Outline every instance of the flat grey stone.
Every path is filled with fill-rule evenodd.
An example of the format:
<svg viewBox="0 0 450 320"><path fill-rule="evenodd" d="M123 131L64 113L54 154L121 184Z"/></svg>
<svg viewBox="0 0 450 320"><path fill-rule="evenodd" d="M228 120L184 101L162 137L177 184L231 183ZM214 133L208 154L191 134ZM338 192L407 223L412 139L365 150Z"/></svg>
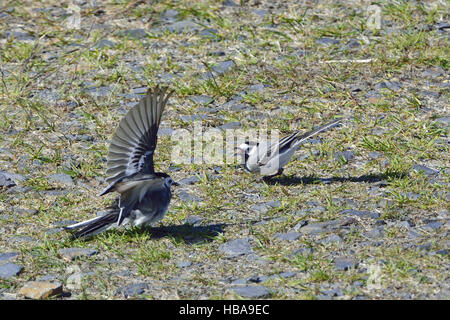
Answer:
<svg viewBox="0 0 450 320"><path fill-rule="evenodd" d="M194 32L199 30L203 27L198 24L192 21L187 19L188 20L177 21L162 28L171 32L177 33L190 32Z"/></svg>
<svg viewBox="0 0 450 320"><path fill-rule="evenodd" d="M177 267L179 268L183 268L188 267L192 265L192 262L188 261L181 261L177 263Z"/></svg>
<svg viewBox="0 0 450 320"><path fill-rule="evenodd" d="M362 211L350 209L349 209L341 211L341 214L346 215L353 216L357 216L361 218L366 218L377 219L379 218L379 214L375 212L366 211Z"/></svg>
<svg viewBox="0 0 450 320"><path fill-rule="evenodd" d="M194 216L190 216L185 219L184 224L190 225L193 226L198 226L202 224L203 218L198 216L192 215Z"/></svg>
<svg viewBox="0 0 450 320"><path fill-rule="evenodd" d="M70 175L61 173L63 174L52 174L48 176L47 175L47 180L52 183L57 183L69 186L75 185L74 184L72 177Z"/></svg>
<svg viewBox="0 0 450 320"><path fill-rule="evenodd" d="M201 179L197 176L190 176L192 177L184 178L178 181L179 184L182 185L192 185L199 182L200 180Z"/></svg>
<svg viewBox="0 0 450 320"><path fill-rule="evenodd" d="M324 46L327 47L334 45L336 45L340 43L340 40L332 38L327 37L324 37L320 38L315 41L316 43Z"/></svg>
<svg viewBox="0 0 450 320"><path fill-rule="evenodd" d="M8 279L14 276L16 276L23 270L23 266L12 263L5 263L7 264L0 265L0 279Z"/></svg>
<svg viewBox="0 0 450 320"><path fill-rule="evenodd" d="M336 234L332 234L327 237L321 240L320 242L323 243L339 243L343 242L342 238L338 235Z"/></svg>
<svg viewBox="0 0 450 320"><path fill-rule="evenodd" d="M223 130L236 129L240 128L242 126L240 122L228 122L218 127L218 128Z"/></svg>
<svg viewBox="0 0 450 320"><path fill-rule="evenodd" d="M248 238L243 238L245 239L237 239L229 241L220 245L219 248L219 252L224 253L226 256L230 258L253 253L253 251L250 243Z"/></svg>
<svg viewBox="0 0 450 320"><path fill-rule="evenodd" d="M435 175L439 173L439 171L437 171L426 166L417 164L413 166L413 170L415 170L417 172L421 172L425 174L426 175Z"/></svg>
<svg viewBox="0 0 450 320"><path fill-rule="evenodd" d="M300 247L302 248L295 249L290 255L290 257L294 257L298 255L305 256L311 255L313 252L314 251L313 248L309 247Z"/></svg>
<svg viewBox="0 0 450 320"><path fill-rule="evenodd" d="M337 270L341 270L346 271L352 268L356 268L357 267L357 263L354 262L354 260L347 258L338 258L334 260L334 265Z"/></svg>
<svg viewBox="0 0 450 320"><path fill-rule="evenodd" d="M212 102L214 100L211 97L203 95L200 95L196 96L192 96L188 98L195 103L203 105L206 105Z"/></svg>
<svg viewBox="0 0 450 320"><path fill-rule="evenodd" d="M99 97L97 98L104 97L105 97L112 94L113 89L109 86L103 86L99 87L91 87L84 89L84 92L94 97Z"/></svg>
<svg viewBox="0 0 450 320"><path fill-rule="evenodd" d="M293 241L297 239L301 236L301 233L297 232L290 232L286 233L277 233L273 236L276 238L280 240Z"/></svg>
<svg viewBox="0 0 450 320"><path fill-rule="evenodd" d="M222 3L223 6L233 7L237 7L238 5L232 0L224 0Z"/></svg>
<svg viewBox="0 0 450 320"><path fill-rule="evenodd" d="M147 32L143 29L137 28L139 29L132 29L119 31L117 34L119 36L128 38L133 39L141 39L147 36Z"/></svg>
<svg viewBox="0 0 450 320"><path fill-rule="evenodd" d="M94 46L99 49L107 48L111 48L116 46L117 45L113 42L105 39L102 39Z"/></svg>
<svg viewBox="0 0 450 320"><path fill-rule="evenodd" d="M145 290L149 288L148 284L144 283L136 283L134 284L130 284L120 288L116 291L116 294L119 295L126 297L124 298L132 297L137 295L142 294L146 291Z"/></svg>
<svg viewBox="0 0 450 320"><path fill-rule="evenodd" d="M6 253L0 253L0 262L3 262L8 261L12 259L20 254L19 252L10 252Z"/></svg>
<svg viewBox="0 0 450 320"><path fill-rule="evenodd" d="M171 128L167 128L167 127L165 128L159 128L158 133L157 132L158 137L169 136L171 136L175 131L175 130Z"/></svg>
<svg viewBox="0 0 450 320"><path fill-rule="evenodd" d="M240 287L236 287L232 289L234 292L242 297L247 298L261 298L266 297L270 295L270 293L266 287L262 286L244 286Z"/></svg>
<svg viewBox="0 0 450 320"><path fill-rule="evenodd" d="M342 152L336 152L334 156L335 160L339 160L344 159L346 163L347 162L351 161L355 156L354 152L350 151L344 151Z"/></svg>
<svg viewBox="0 0 450 320"><path fill-rule="evenodd" d="M252 210L257 212L264 213L271 209L272 208L277 208L281 206L281 202L277 200L278 201L270 201L258 204L253 205L251 208Z"/></svg>
<svg viewBox="0 0 450 320"><path fill-rule="evenodd" d="M450 116L445 116L437 118L433 121L449 126L450 124Z"/></svg>
<svg viewBox="0 0 450 320"><path fill-rule="evenodd" d="M375 88L378 89L388 89L393 91L397 91L401 89L401 87L402 87L400 83L396 81L384 81L375 85Z"/></svg>
<svg viewBox="0 0 450 320"><path fill-rule="evenodd" d="M202 202L203 200L201 198L191 194L184 190L179 190L178 195L181 200L185 202Z"/></svg>
<svg viewBox="0 0 450 320"><path fill-rule="evenodd" d="M439 221L434 221L430 222L422 227L422 228L431 230L438 229L441 227L442 227L443 223Z"/></svg>
<svg viewBox="0 0 450 320"><path fill-rule="evenodd" d="M226 60L228 61L224 61L213 67L212 66L212 70L215 74L220 75L221 75L229 71L236 65L234 61L232 60Z"/></svg>
<svg viewBox="0 0 450 320"><path fill-rule="evenodd" d="M94 255L98 254L98 251L93 249L87 248L62 248L64 249L59 249L58 252L65 260L72 261L76 259L93 256Z"/></svg>

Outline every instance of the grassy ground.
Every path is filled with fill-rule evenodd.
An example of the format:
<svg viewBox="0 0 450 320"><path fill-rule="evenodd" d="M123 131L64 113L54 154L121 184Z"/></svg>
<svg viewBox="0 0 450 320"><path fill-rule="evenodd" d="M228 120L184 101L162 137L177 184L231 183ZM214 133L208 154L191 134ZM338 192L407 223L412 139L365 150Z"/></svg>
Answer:
<svg viewBox="0 0 450 320"><path fill-rule="evenodd" d="M262 298L283 299L449 299L448 221L449 183L448 105L449 89L449 6L447 1L378 1L375 10L364 1L244 1L238 6L223 6L221 1L97 1L74 2L43 1L7 0L0 4L0 170L14 175L15 186L0 186L0 253L18 252L10 262L24 267L22 273L0 280L0 297L23 298L17 291L28 281L44 278L63 283L64 299L99 299L122 298L121 290L132 284L145 284L145 289L129 297L167 299L204 298L208 299L239 298L236 287L264 288ZM72 241L60 228L70 220L80 221L94 216L110 204L115 195L96 197L103 187L108 141L122 116L137 101L140 88L168 82L176 91L164 116L162 127L193 129L189 116L204 116L203 124L209 128L233 121L240 123L243 129L252 129L264 122L284 135L296 130L308 130L340 114L349 118L341 127L325 133L301 149L279 177L267 183L231 165L188 164L172 166L170 136L160 137L155 161L157 168L178 180L197 175L196 183L176 189L167 215L159 225L147 230L113 230L86 241ZM230 258L223 252L224 244L236 239L247 239L253 252ZM67 262L60 253L63 248L93 248L98 253ZM183 32L176 31L178 21L192 21ZM380 9L381 26L377 28L370 23ZM184 223L191 216L201 217L199 226ZM211 98L206 105L191 100L201 95ZM298 232L296 239L283 240L283 233ZM200 198L184 202L183 191ZM208 74L231 60L225 70ZM69 278L77 273L81 280L73 284ZM244 105L243 110L228 108L234 104ZM80 24L75 18L80 7Z"/></svg>

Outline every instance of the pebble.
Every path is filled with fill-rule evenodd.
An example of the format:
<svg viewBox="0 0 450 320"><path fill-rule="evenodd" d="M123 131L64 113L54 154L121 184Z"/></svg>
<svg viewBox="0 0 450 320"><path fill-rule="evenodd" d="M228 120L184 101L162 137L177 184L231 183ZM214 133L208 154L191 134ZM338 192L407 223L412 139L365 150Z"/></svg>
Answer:
<svg viewBox="0 0 450 320"><path fill-rule="evenodd" d="M8 279L14 276L16 276L24 269L23 266L12 263L8 263L0 265L0 279Z"/></svg>
<svg viewBox="0 0 450 320"><path fill-rule="evenodd" d="M249 238L245 238L241 239L237 239L229 241L220 245L219 248L219 252L223 253L227 256L226 257L230 258L253 253L253 251L251 245L249 241Z"/></svg>
<svg viewBox="0 0 450 320"><path fill-rule="evenodd" d="M203 220L203 218L202 217L193 215L194 216L190 216L185 219L184 224L190 225L193 226L200 226Z"/></svg>
<svg viewBox="0 0 450 320"><path fill-rule="evenodd" d="M266 287L262 286L244 286L240 287L236 287L232 289L235 293L242 297L247 298L261 298L266 297L270 295L270 293Z"/></svg>
<svg viewBox="0 0 450 320"><path fill-rule="evenodd" d="M59 255L65 260L70 261L72 261L80 258L89 257L98 254L98 251L93 249L85 248L64 248L58 250Z"/></svg>
<svg viewBox="0 0 450 320"><path fill-rule="evenodd" d="M273 236L276 238L280 240L293 241L297 239L301 236L301 233L297 232L289 232L285 233L277 233Z"/></svg>
<svg viewBox="0 0 450 320"><path fill-rule="evenodd" d="M201 198L191 194L184 190L180 190L178 193L178 196L182 201L187 202L202 202L203 200Z"/></svg>
<svg viewBox="0 0 450 320"><path fill-rule="evenodd" d="M341 211L341 214L346 215L353 216L357 216L361 218L366 218L377 219L379 218L379 214L375 212L366 211L362 211L350 209L349 209Z"/></svg>
<svg viewBox="0 0 450 320"><path fill-rule="evenodd" d="M334 155L335 160L339 161L343 159L346 163L352 160L355 156L354 152L350 151L344 151L342 152L336 152Z"/></svg>
<svg viewBox="0 0 450 320"><path fill-rule="evenodd" d="M336 234L332 234L325 238L320 241L322 243L339 243L343 242L343 240L340 236Z"/></svg>
<svg viewBox="0 0 450 320"><path fill-rule="evenodd" d="M67 174L52 174L48 176L47 175L47 180L52 183L62 184L65 185L70 186L75 185L71 176Z"/></svg>
<svg viewBox="0 0 450 320"><path fill-rule="evenodd" d="M401 84L397 81L384 81L375 85L375 88L378 89L388 89L393 91L397 91L401 89Z"/></svg>
<svg viewBox="0 0 450 320"><path fill-rule="evenodd" d="M19 252L10 252L6 253L0 253L0 262L3 262L8 261L14 258L20 254Z"/></svg>
<svg viewBox="0 0 450 320"><path fill-rule="evenodd" d="M116 291L116 294L119 295L126 297L124 298L132 297L137 295L142 294L146 291L145 290L149 288L148 284L144 283L136 283L134 284L130 284L120 288Z"/></svg>
<svg viewBox="0 0 450 320"><path fill-rule="evenodd" d="M337 39L327 37L324 37L320 38L315 41L316 43L324 46L327 47L334 45L336 45L340 43L341 42Z"/></svg>
<svg viewBox="0 0 450 320"><path fill-rule="evenodd" d="M141 39L147 36L147 32L143 29L137 28L139 29L132 29L119 31L117 34L119 36L137 40L137 39Z"/></svg>
<svg viewBox="0 0 450 320"><path fill-rule="evenodd" d="M28 298L35 299L46 299L50 297L58 296L62 295L62 287L61 283L57 282L41 281L31 281L26 283L19 291L19 294L23 295Z"/></svg>
<svg viewBox="0 0 450 320"><path fill-rule="evenodd" d="M413 166L413 170L415 170L417 172L421 172L425 174L426 175L435 175L439 173L439 171L437 171L426 166L417 164Z"/></svg>
<svg viewBox="0 0 450 320"><path fill-rule="evenodd" d="M355 263L352 259L344 258L336 258L334 261L334 265L337 270L341 270L346 271L352 268L356 268L357 267L357 263Z"/></svg>

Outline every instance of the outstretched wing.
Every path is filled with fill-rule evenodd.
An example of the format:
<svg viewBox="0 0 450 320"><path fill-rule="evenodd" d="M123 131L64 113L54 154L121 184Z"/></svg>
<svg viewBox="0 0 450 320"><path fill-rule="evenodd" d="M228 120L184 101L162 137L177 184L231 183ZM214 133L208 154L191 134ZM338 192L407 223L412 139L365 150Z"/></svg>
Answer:
<svg viewBox="0 0 450 320"><path fill-rule="evenodd" d="M106 182L110 185L100 194L102 195L113 190L114 185L124 178L139 172L146 174L150 174L154 173L153 155L157 144L157 134L162 114L169 98L174 91L167 92L169 88L157 86L154 90L149 89L146 94L125 116L120 122L111 140L107 159Z"/></svg>
<svg viewBox="0 0 450 320"><path fill-rule="evenodd" d="M278 144L274 143L268 146L266 154L261 155L261 158L258 163L260 167L268 163L268 161L278 153L282 153L288 149L292 147L297 147L303 142L313 136L319 133L327 130L331 128L344 119L342 118L338 118L322 126L315 128L311 131L304 134L302 134L298 131L291 134L279 140Z"/></svg>

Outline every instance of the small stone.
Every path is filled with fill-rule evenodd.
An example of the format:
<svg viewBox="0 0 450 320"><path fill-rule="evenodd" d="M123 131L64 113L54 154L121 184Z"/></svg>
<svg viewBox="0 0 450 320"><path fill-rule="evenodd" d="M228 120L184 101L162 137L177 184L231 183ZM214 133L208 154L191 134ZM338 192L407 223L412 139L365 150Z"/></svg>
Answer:
<svg viewBox="0 0 450 320"><path fill-rule="evenodd" d="M289 255L292 257L294 257L298 255L305 256L311 255L313 252L314 251L313 248L309 247L303 247L296 249Z"/></svg>
<svg viewBox="0 0 450 320"><path fill-rule="evenodd" d="M147 36L147 32L143 29L131 29L129 30L124 30L117 33L118 36L124 37L137 40L137 39L141 39Z"/></svg>
<svg viewBox="0 0 450 320"><path fill-rule="evenodd" d="M449 126L450 124L450 116L444 116L442 117L436 118L435 121L441 124L443 124L447 126Z"/></svg>
<svg viewBox="0 0 450 320"><path fill-rule="evenodd" d="M222 125L218 127L219 129L226 130L231 129L231 130L240 128L241 127L241 123L239 122L229 122L227 123Z"/></svg>
<svg viewBox="0 0 450 320"><path fill-rule="evenodd" d="M178 181L179 185L192 185L200 181L200 178L197 176L190 176L192 177L185 178Z"/></svg>
<svg viewBox="0 0 450 320"><path fill-rule="evenodd" d="M301 233L297 232L290 232L286 233L277 233L273 236L276 238L280 240L293 241L297 239L301 236Z"/></svg>
<svg viewBox="0 0 450 320"><path fill-rule="evenodd" d="M337 270L341 270L346 271L352 268L356 268L357 267L357 263L355 263L352 259L344 258L338 258L334 260L334 265Z"/></svg>
<svg viewBox="0 0 450 320"><path fill-rule="evenodd" d="M433 254L443 255L444 256L449 254L449 250L447 249L441 249L443 250L438 250L433 252Z"/></svg>
<svg viewBox="0 0 450 320"><path fill-rule="evenodd" d="M242 297L247 298L261 298L266 297L270 295L270 293L266 287L262 286L244 286L240 287L236 287L232 289L234 292Z"/></svg>
<svg viewBox="0 0 450 320"><path fill-rule="evenodd" d="M71 176L67 174L52 174L48 176L47 175L47 180L52 183L56 183L65 185L70 186L74 184L73 180Z"/></svg>
<svg viewBox="0 0 450 320"><path fill-rule="evenodd" d="M217 75L221 75L229 71L236 65L234 61L232 60L228 60L220 63L216 66L212 67L213 72L217 74Z"/></svg>
<svg viewBox="0 0 450 320"><path fill-rule="evenodd" d="M180 261L182 262L178 262L177 265L178 268L183 268L188 267L192 265L192 262L188 261Z"/></svg>
<svg viewBox="0 0 450 320"><path fill-rule="evenodd" d="M347 163L352 160L355 156L354 152L350 151L345 151L341 152L336 152L334 156L335 160L344 160L346 164Z"/></svg>
<svg viewBox="0 0 450 320"><path fill-rule="evenodd" d="M339 243L343 242L342 238L338 235L337 234L333 234L325 238L320 241L322 243Z"/></svg>
<svg viewBox="0 0 450 320"><path fill-rule="evenodd" d="M196 196L191 194L184 190L180 190L178 193L179 198L183 201L186 202L201 202L204 201L200 198Z"/></svg>
<svg viewBox="0 0 450 320"><path fill-rule="evenodd" d="M245 255L253 253L253 251L251 247L251 245L248 238L243 238L245 239L238 239L232 240L220 245L219 248L219 252L223 253L229 258Z"/></svg>
<svg viewBox="0 0 450 320"><path fill-rule="evenodd" d="M165 27L168 31L176 33L191 32L198 31L201 27L200 25L190 20L184 20L176 22L175 22Z"/></svg>
<svg viewBox="0 0 450 320"><path fill-rule="evenodd" d="M346 209L348 210L344 210L340 213L344 215L357 216L361 218L366 218L377 219L379 218L379 214L375 212L366 211L362 211L350 209Z"/></svg>
<svg viewBox="0 0 450 320"><path fill-rule="evenodd" d="M68 261L72 261L76 259L93 256L94 255L98 254L98 251L93 249L85 248L64 248L58 250L59 255L64 259Z"/></svg>
<svg viewBox="0 0 450 320"><path fill-rule="evenodd" d="M137 283L135 284L130 284L126 286L119 288L116 292L117 295L121 295L125 297L126 298L142 294L146 291L145 290L149 288L148 284L144 283Z"/></svg>
<svg viewBox="0 0 450 320"><path fill-rule="evenodd" d="M185 224L193 226L200 226L204 218L197 216L193 215L195 216L190 216L184 221L184 225Z"/></svg>
<svg viewBox="0 0 450 320"><path fill-rule="evenodd" d="M8 261L14 258L19 255L19 252L9 252L7 253L0 253L0 262Z"/></svg>
<svg viewBox="0 0 450 320"><path fill-rule="evenodd" d="M422 227L423 229L427 229L432 230L439 229L443 224L442 222L438 221L434 221L430 222Z"/></svg>
<svg viewBox="0 0 450 320"><path fill-rule="evenodd" d="M285 278L289 278L293 277L298 273L294 272L283 272L281 273L280 273L274 276L275 277Z"/></svg>
<svg viewBox="0 0 450 320"><path fill-rule="evenodd" d="M426 175L435 175L439 173L439 171L437 171L428 167L427 167L423 165L419 165L417 164L413 166L413 169L417 172L421 172L425 174Z"/></svg>
<svg viewBox="0 0 450 320"><path fill-rule="evenodd" d="M224 0L222 3L223 6L235 7L239 6L232 0Z"/></svg>
<svg viewBox="0 0 450 320"><path fill-rule="evenodd" d="M272 208L276 208L281 207L281 202L277 200L278 201L270 201L258 204L252 206L251 209L257 212L264 213L265 213Z"/></svg>
<svg viewBox="0 0 450 320"><path fill-rule="evenodd" d="M26 283L20 290L18 294L21 294L28 298L35 299L46 299L50 297L59 296L62 294L62 287L61 283L57 282L39 281L31 281Z"/></svg>
<svg viewBox="0 0 450 320"><path fill-rule="evenodd" d="M193 96L189 98L189 99L195 103L199 104L204 105L210 104L213 100L211 97L203 95L199 95L197 96Z"/></svg>
<svg viewBox="0 0 450 320"><path fill-rule="evenodd" d="M102 39L97 43L95 47L99 49L107 48L111 48L116 46L117 45L113 42L105 39Z"/></svg>
<svg viewBox="0 0 450 320"><path fill-rule="evenodd" d="M388 89L393 91L397 91L401 89L401 85L399 82L395 81L385 81L381 82L376 85L375 86L376 89Z"/></svg>
<svg viewBox="0 0 450 320"><path fill-rule="evenodd" d="M334 45L336 45L340 43L340 41L336 39L327 37L324 37L320 38L315 41L316 43L324 46L327 47Z"/></svg>
<svg viewBox="0 0 450 320"><path fill-rule="evenodd" d="M382 238L384 235L384 226L379 226L370 230L364 234L367 237L374 239Z"/></svg>
<svg viewBox="0 0 450 320"><path fill-rule="evenodd" d="M159 128L158 133L157 132L158 137L169 136L171 136L175 131L175 130L171 128L167 128L167 127L165 128Z"/></svg>
<svg viewBox="0 0 450 320"><path fill-rule="evenodd" d="M0 279L8 279L14 276L17 276L23 270L23 266L14 264L15 263L5 263L7 264L0 265Z"/></svg>

